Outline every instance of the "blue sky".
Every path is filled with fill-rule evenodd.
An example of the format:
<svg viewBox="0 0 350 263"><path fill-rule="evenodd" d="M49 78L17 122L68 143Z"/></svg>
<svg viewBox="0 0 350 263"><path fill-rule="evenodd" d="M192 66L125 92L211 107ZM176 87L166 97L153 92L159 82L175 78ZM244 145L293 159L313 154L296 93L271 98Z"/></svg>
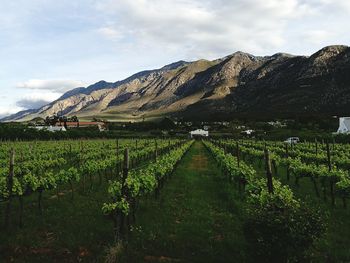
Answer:
<svg viewBox="0 0 350 263"><path fill-rule="evenodd" d="M75 87L90 85L100 80L117 81L141 70L157 68L169 63L181 60L212 59L225 56L239 50L258 55L270 55L279 52L308 55L327 45L336 44L350 45L350 37L348 30L350 19L350 1L344 0L179 0L55 0L13 0L0 2L0 59L0 117L27 108L37 107L57 98L64 92Z"/></svg>

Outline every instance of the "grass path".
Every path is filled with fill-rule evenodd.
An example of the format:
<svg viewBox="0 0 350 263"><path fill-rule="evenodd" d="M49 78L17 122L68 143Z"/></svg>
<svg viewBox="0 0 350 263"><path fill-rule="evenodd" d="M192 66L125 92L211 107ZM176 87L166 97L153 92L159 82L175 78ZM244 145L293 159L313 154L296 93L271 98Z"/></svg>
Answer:
<svg viewBox="0 0 350 263"><path fill-rule="evenodd" d="M218 167L201 142L195 142L178 166L171 178L162 190L159 200L149 199L142 201L137 217L138 221L128 245L125 261L130 262L244 262L244 241L240 219L240 212L239 203L235 203L235 197L228 184L222 181Z"/></svg>

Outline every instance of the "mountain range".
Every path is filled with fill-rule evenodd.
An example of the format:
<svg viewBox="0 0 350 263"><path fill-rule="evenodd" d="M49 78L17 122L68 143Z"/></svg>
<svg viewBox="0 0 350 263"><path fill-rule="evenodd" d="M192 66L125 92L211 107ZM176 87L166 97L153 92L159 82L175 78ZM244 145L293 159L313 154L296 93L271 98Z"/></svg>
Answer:
<svg viewBox="0 0 350 263"><path fill-rule="evenodd" d="M278 53L271 56L254 56L248 53L238 52L216 60L200 60L191 62L179 61L155 70L143 71L135 74L124 80L113 83L101 81L85 88L81 87L68 91L58 99L38 109L31 109L6 117L1 121L26 121L38 117L50 116L54 114L75 115L83 119L100 118L110 120L138 120L154 118L165 116L174 116L189 119L214 120L230 119L241 116L254 117L283 117L305 115L350 115L350 47L337 45L324 48L310 56L298 56L282 53Z"/></svg>

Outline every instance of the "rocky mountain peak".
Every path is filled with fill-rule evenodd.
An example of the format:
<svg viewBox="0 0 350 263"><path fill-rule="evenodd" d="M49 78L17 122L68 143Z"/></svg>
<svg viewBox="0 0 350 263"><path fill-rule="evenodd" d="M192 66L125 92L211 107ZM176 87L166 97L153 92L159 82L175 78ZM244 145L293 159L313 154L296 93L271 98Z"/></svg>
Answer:
<svg viewBox="0 0 350 263"><path fill-rule="evenodd" d="M187 65L191 63L192 62L188 62L181 60L176 62L175 62L167 65L161 68L161 70L166 70L164 71L177 69L179 68Z"/></svg>
<svg viewBox="0 0 350 263"><path fill-rule="evenodd" d="M252 112L259 115L267 110L275 114L282 112L317 112L332 112L332 114L350 114L350 77L348 73L350 69L350 48L345 46L330 46L322 49L309 57L278 53L271 56L261 57L242 52L236 52L226 57L211 61L202 59L193 62L179 61L154 70L148 70L137 73L123 80L112 83L104 81L100 81L86 88L80 87L67 92L59 99L36 110L19 113L5 120L30 120L37 117L45 117L58 112L68 115L76 115L87 118L98 117L113 119L133 120L145 116L156 116L172 114L186 115L195 114L194 119L214 114L215 118L228 114Z"/></svg>
<svg viewBox="0 0 350 263"><path fill-rule="evenodd" d="M277 53L273 55L272 54L271 59L282 59L294 57L294 55L286 53Z"/></svg>
<svg viewBox="0 0 350 263"><path fill-rule="evenodd" d="M331 56L335 56L348 49L350 47L343 45L329 45L331 46L327 46L321 49L312 55L311 57L320 57L325 56L329 57Z"/></svg>
<svg viewBox="0 0 350 263"><path fill-rule="evenodd" d="M315 63L324 63L336 57L340 54L344 52L349 49L349 47L342 45L335 45L331 46L328 46L323 48L317 52L313 54L309 59Z"/></svg>
<svg viewBox="0 0 350 263"><path fill-rule="evenodd" d="M304 66L305 75L308 77L313 77L311 76L326 74L334 70L338 61L343 59L342 56L346 51L350 49L349 47L341 45L334 45L332 46L328 46L323 48L312 55L308 58L309 63L308 64Z"/></svg>
<svg viewBox="0 0 350 263"><path fill-rule="evenodd" d="M238 51L224 58L223 60L227 60L228 59L237 61L248 60L254 61L258 59L257 57L248 53L242 52L243 51Z"/></svg>

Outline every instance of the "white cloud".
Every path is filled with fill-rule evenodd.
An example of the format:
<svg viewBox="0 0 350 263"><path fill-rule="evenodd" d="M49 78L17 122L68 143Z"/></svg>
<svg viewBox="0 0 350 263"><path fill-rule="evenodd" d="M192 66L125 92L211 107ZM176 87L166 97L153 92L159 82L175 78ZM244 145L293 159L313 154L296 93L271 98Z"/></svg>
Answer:
<svg viewBox="0 0 350 263"><path fill-rule="evenodd" d="M208 58L214 58L240 50L259 55L267 55L276 52L289 52L303 54L311 50L315 52L325 43L348 44L343 41L350 38L341 36L340 32L344 32L349 21L350 2L346 0L264 0L180 0L176 1L170 0L100 0L97 5L98 11L109 17L106 26L109 30L105 32L106 38L114 34L127 36L133 46L134 50L149 50L154 49L171 54L181 54L185 59ZM337 32L331 35L332 30Z"/></svg>
<svg viewBox="0 0 350 263"><path fill-rule="evenodd" d="M37 109L59 98L63 93L78 87L86 86L83 82L79 81L72 80L54 79L45 80L41 79L33 79L23 82L17 84L17 88L29 90L25 94L20 97L16 102L16 107L23 109Z"/></svg>
<svg viewBox="0 0 350 263"><path fill-rule="evenodd" d="M124 0L106 0L99 3L98 8L103 11L115 15L118 27L117 34L122 34L119 30L124 27L128 29L128 33L139 47L159 47L163 49L176 50L195 57L201 56L208 58L205 54L215 57L239 50L255 53L263 53L268 50L281 48L286 42L284 30L289 21L317 12L308 5L298 0L267 0L263 1L257 0L241 0L235 1L213 0L183 0L179 1L165 0L136 0L132 1ZM115 33L109 24L106 36Z"/></svg>
<svg viewBox="0 0 350 263"><path fill-rule="evenodd" d="M0 118L2 118L12 114L14 114L24 109L22 108L17 106L13 106L9 107L0 106Z"/></svg>
<svg viewBox="0 0 350 263"><path fill-rule="evenodd" d="M35 91L19 99L16 103L17 106L26 109L36 109L49 103L57 99L63 94L59 93L56 93L56 92L33 90Z"/></svg>
<svg viewBox="0 0 350 263"><path fill-rule="evenodd" d="M104 36L110 39L115 40L121 40L124 36L124 35L121 31L114 28L110 26L106 26L98 29L98 33L99 33Z"/></svg>
<svg viewBox="0 0 350 263"><path fill-rule="evenodd" d="M22 99L16 102L17 107L18 106L27 109L37 109L51 102L52 101L48 101L40 99L34 99L36 100L28 99Z"/></svg>
<svg viewBox="0 0 350 263"><path fill-rule="evenodd" d="M323 30L312 30L304 33L305 39L305 40L309 42L309 43L316 44L322 43L328 40L328 39L332 39L332 36L333 38L335 34L336 33Z"/></svg>
<svg viewBox="0 0 350 263"><path fill-rule="evenodd" d="M45 79L32 79L27 81L18 83L17 86L19 88L29 89L44 90L48 90L60 93L62 93L78 87L81 87L85 85L82 81L71 80L55 79L43 80Z"/></svg>

